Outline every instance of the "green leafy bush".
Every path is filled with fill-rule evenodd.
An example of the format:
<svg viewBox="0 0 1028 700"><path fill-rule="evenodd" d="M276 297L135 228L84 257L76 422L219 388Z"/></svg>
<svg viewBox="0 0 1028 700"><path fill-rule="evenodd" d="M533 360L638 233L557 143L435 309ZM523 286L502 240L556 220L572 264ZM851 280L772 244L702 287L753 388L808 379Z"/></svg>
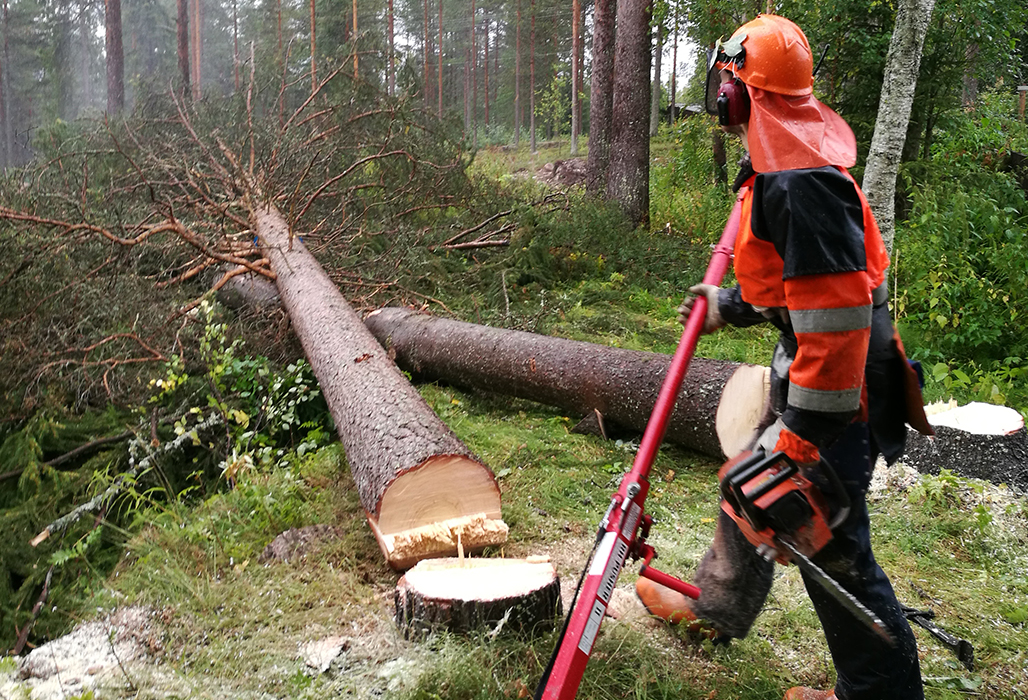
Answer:
<svg viewBox="0 0 1028 700"><path fill-rule="evenodd" d="M1025 129L1012 118L1015 109L1011 99L988 94L977 111L951 120L938 130L932 161L907 165L903 172L911 200L910 217L897 225L893 272L898 292L894 309L915 355L939 363L956 362L966 371L936 371L949 382L947 388L987 390L986 400L1003 401L1003 387L1021 374L1028 351L1028 300L1023 293L1028 286L1028 199L1014 177L1001 167L1008 149L1028 147Z"/></svg>

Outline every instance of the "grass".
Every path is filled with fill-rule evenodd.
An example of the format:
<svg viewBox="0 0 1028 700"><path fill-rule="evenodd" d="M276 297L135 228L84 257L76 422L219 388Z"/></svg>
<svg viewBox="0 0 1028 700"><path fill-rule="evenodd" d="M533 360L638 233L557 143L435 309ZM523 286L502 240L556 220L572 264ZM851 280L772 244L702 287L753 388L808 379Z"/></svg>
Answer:
<svg viewBox="0 0 1028 700"><path fill-rule="evenodd" d="M391 594L398 575L386 570L365 522L339 449L331 446L297 462L293 469L243 474L236 489L211 496L195 507L161 506L144 513L149 524L129 542L127 557L108 583L111 597L160 609L167 624L164 649L152 674L137 680L144 698L167 692L169 674L181 697L321 697L338 695L410 699L515 698L533 690L556 640L556 632L533 637L437 636L420 645L402 640L391 623ZM1025 697L1028 540L1028 505L1022 500L973 482L946 475L940 488L877 491L871 500L876 552L905 603L936 609L940 626L974 642L979 667L969 674L933 639L917 631L928 698ZM566 432L575 418L532 403L426 384L421 393L463 441L495 469L502 489L504 517L512 528L505 556L549 552L563 577L574 580L583 565L597 523L632 458L631 446ZM607 620L579 693L579 698L731 698L770 700L794 683L828 687L834 674L817 621L795 568L779 568L768 604L749 637L725 647L694 644L668 629L632 620ZM657 521L651 539L660 552L659 567L689 578L712 535L716 510L716 462L670 445L657 456L647 508ZM258 564L259 551L281 528L328 522L345 534L295 564ZM349 646L328 673L313 676L298 657L299 644L333 635L347 638ZM630 600L635 571L630 565L620 579L622 594Z"/></svg>

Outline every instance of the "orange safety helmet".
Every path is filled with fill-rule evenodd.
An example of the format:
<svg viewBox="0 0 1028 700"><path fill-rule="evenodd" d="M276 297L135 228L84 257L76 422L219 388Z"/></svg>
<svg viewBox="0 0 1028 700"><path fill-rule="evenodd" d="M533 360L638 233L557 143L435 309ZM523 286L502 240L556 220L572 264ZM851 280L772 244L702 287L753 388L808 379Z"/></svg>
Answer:
<svg viewBox="0 0 1028 700"><path fill-rule="evenodd" d="M783 17L770 14L763 14L738 28L727 42L718 42L715 59L717 69L729 69L747 85L783 95L798 96L811 94L813 82L813 58L809 43L803 31L793 22Z"/></svg>
<svg viewBox="0 0 1028 700"><path fill-rule="evenodd" d="M822 167L828 165L850 167L856 163L856 141L851 129L840 116L813 96L813 59L807 38L796 24L781 16L764 14L738 28L727 42L718 41L712 53L708 72L706 101L708 112L718 116L721 126L747 125L749 151L754 171L761 172ZM719 71L725 69L732 73L735 79L725 84L720 83Z"/></svg>

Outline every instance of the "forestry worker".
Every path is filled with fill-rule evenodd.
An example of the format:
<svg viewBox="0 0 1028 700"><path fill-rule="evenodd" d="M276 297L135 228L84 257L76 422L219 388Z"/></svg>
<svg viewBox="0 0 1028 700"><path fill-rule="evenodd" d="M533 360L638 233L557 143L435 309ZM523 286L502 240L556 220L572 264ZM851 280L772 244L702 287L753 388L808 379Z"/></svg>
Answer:
<svg viewBox="0 0 1028 700"><path fill-rule="evenodd" d="M856 162L856 138L842 118L812 96L812 54L804 33L789 20L768 13L740 27L727 43L718 42L708 76L708 103L725 131L740 136L748 153L734 189L745 188L733 262L738 285L728 290L700 284L689 290L709 301L703 332L709 333L728 323L741 327L769 321L782 332L773 356L771 399L755 449L785 452L821 490L830 504L840 501L816 464L823 458L834 468L852 504L848 518L833 531L834 539L812 559L885 624L894 642L889 644L804 573L806 589L821 622L838 676L834 690L791 688L785 700L923 700L916 643L889 580L872 555L865 497L877 454L892 462L903 453L907 422L927 432L916 373L905 358L887 310L886 269L890 260L864 195L846 169ZM734 520L721 510L714 540L693 579L703 592L696 602L641 577L637 593L651 613L722 641L745 636L762 607L772 582L773 566L744 537ZM685 319L694 304L691 296L679 310Z"/></svg>

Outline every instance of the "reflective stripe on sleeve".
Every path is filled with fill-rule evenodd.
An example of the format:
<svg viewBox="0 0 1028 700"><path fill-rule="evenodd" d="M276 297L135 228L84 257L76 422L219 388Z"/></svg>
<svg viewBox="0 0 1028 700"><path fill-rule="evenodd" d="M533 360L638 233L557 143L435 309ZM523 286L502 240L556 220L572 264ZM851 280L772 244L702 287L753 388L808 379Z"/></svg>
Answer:
<svg viewBox="0 0 1028 700"><path fill-rule="evenodd" d="M872 316L872 306L868 304L863 306L838 308L799 310L791 310L789 313L793 329L797 333L807 333L836 332L858 330L870 327Z"/></svg>
<svg viewBox="0 0 1028 700"><path fill-rule="evenodd" d="M843 390L819 390L807 388L790 382L789 388L788 401L789 406L804 410L823 412L840 412L853 411L859 409L861 396L861 387Z"/></svg>
<svg viewBox="0 0 1028 700"><path fill-rule="evenodd" d="M872 302L875 307L880 306L888 301L888 284L886 279L877 287L872 292Z"/></svg>

